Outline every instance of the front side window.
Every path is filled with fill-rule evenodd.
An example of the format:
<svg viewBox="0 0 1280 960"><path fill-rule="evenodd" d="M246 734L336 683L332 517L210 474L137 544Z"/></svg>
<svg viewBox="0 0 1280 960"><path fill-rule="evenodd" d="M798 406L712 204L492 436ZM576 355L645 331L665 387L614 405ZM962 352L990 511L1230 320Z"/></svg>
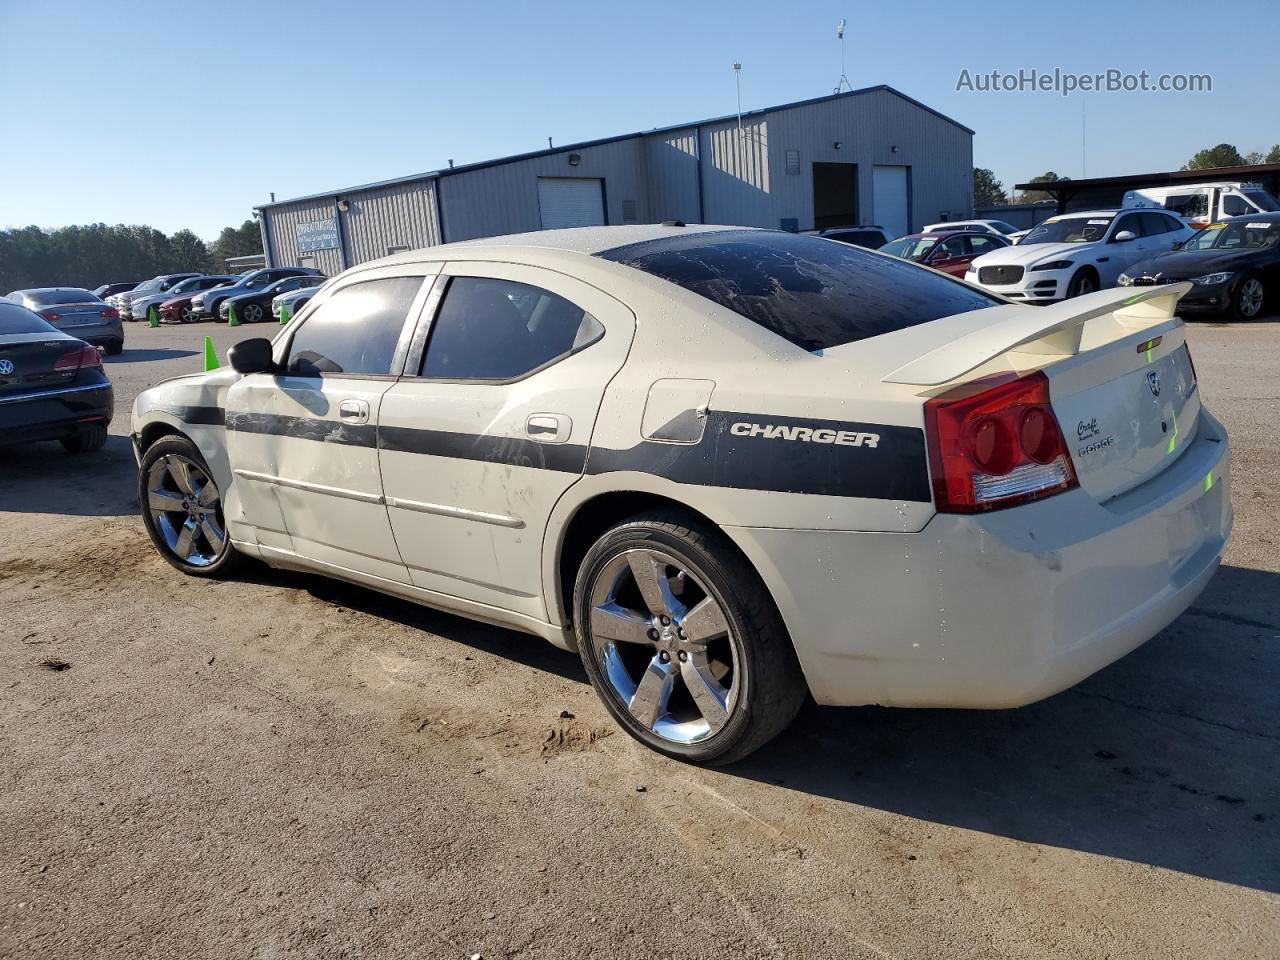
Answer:
<svg viewBox="0 0 1280 960"><path fill-rule="evenodd" d="M1235 195L1227 195L1223 201L1223 211L1226 216L1238 216L1248 214L1254 212L1254 208L1242 198Z"/></svg>
<svg viewBox="0 0 1280 960"><path fill-rule="evenodd" d="M934 259L950 258L959 258L965 256L965 242L966 238L957 236L949 238L941 243L938 251L935 255Z"/></svg>
<svg viewBox="0 0 1280 960"><path fill-rule="evenodd" d="M975 235L968 238L970 256L978 256L987 253L999 248L1005 245L991 237L979 235Z"/></svg>
<svg viewBox="0 0 1280 960"><path fill-rule="evenodd" d="M329 298L307 317L290 344L287 371L292 374L312 375L324 373L339 373L365 375L388 375L399 339L410 308L422 284L422 277L397 277L372 280L353 284L334 291Z"/></svg>
<svg viewBox="0 0 1280 960"><path fill-rule="evenodd" d="M908 264L855 247L777 231L725 230L693 233L637 243L603 251L598 256L662 278L738 314L802 349L814 351L865 339L953 315L1000 305L1003 301L936 271L920 270Z"/></svg>
<svg viewBox="0 0 1280 960"><path fill-rule="evenodd" d="M474 277L453 277L450 282L432 327L420 373L428 378L508 380L521 377L598 340L604 331L598 321L575 304L542 288L508 280Z"/></svg>

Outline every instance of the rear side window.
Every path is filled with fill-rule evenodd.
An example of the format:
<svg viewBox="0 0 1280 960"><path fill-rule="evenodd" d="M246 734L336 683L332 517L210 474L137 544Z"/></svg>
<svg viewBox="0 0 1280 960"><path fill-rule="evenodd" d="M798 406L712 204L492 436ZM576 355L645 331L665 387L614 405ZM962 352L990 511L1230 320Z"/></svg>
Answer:
<svg viewBox="0 0 1280 960"><path fill-rule="evenodd" d="M899 260L849 246L777 231L736 230L698 233L649 241L604 251L597 255L663 278L739 314L803 349L814 351L876 336L948 316L999 305L1002 301L940 273L924 271Z"/></svg>
<svg viewBox="0 0 1280 960"><path fill-rule="evenodd" d="M10 302L0 302L0 336L36 333L57 333L56 329L41 318L28 310Z"/></svg>
<svg viewBox="0 0 1280 960"><path fill-rule="evenodd" d="M422 277L398 277L373 280L350 285L336 291L307 318L291 342L287 367L289 373L308 375L331 373L374 375L389 375L396 347L410 308L422 282Z"/></svg>
<svg viewBox="0 0 1280 960"><path fill-rule="evenodd" d="M425 378L507 380L522 377L597 341L604 331L600 323L583 309L556 294L536 286L501 279L474 277L453 277L435 319L420 372Z"/></svg>

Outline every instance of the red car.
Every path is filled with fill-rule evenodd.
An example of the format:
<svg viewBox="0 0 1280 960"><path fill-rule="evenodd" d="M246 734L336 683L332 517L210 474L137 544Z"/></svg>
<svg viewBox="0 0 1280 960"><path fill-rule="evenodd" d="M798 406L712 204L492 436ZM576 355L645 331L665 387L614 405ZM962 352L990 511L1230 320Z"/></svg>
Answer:
<svg viewBox="0 0 1280 960"><path fill-rule="evenodd" d="M953 276L963 278L970 262L979 256L1009 245L1008 241L1000 237L983 233L960 231L935 232L910 234L889 242L878 249L882 252L928 266Z"/></svg>
<svg viewBox="0 0 1280 960"><path fill-rule="evenodd" d="M232 284L239 278L235 276L210 275L198 278L199 282L195 283L178 295L161 303L158 308L160 322L168 324L191 323L197 321L191 306L193 297L198 293L225 284Z"/></svg>

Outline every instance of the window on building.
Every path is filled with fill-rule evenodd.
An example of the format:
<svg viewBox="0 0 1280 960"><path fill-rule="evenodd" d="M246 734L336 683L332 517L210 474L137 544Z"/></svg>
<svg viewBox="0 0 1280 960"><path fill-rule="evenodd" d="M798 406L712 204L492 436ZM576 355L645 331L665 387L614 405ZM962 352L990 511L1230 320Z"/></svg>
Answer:
<svg viewBox="0 0 1280 960"><path fill-rule="evenodd" d="M513 281L476 277L453 277L435 318L420 372L422 376L441 379L477 379L508 380L518 378L594 343L605 332L600 323L583 309L557 295L538 287Z"/></svg>
<svg viewBox="0 0 1280 960"><path fill-rule="evenodd" d="M412 304L422 283L422 277L398 277L371 280L350 285L337 290L308 317L295 334L290 345L287 369L289 373L306 375L326 373L385 375L390 373L395 350Z"/></svg>

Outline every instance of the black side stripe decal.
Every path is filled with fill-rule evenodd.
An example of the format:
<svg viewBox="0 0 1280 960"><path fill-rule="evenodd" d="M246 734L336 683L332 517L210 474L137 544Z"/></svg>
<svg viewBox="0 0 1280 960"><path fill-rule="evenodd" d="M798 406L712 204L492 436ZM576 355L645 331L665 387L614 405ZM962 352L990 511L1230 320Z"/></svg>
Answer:
<svg viewBox="0 0 1280 960"><path fill-rule="evenodd" d="M153 409L167 413L188 424L197 425L224 425L225 419L224 411L221 407L210 406L154 405Z"/></svg>
<svg viewBox="0 0 1280 960"><path fill-rule="evenodd" d="M663 477L677 483L734 489L923 502L930 502L930 493L923 431L918 428L713 411L709 415L702 440L695 444L643 441L625 450L572 444L545 444L518 437L498 437L402 427L355 426L309 418L253 413L233 413L225 419L229 430L443 457L589 475L628 471ZM864 435L876 438L855 444L784 438L792 428L808 428L806 436ZM765 425L769 430L733 432L734 424Z"/></svg>

